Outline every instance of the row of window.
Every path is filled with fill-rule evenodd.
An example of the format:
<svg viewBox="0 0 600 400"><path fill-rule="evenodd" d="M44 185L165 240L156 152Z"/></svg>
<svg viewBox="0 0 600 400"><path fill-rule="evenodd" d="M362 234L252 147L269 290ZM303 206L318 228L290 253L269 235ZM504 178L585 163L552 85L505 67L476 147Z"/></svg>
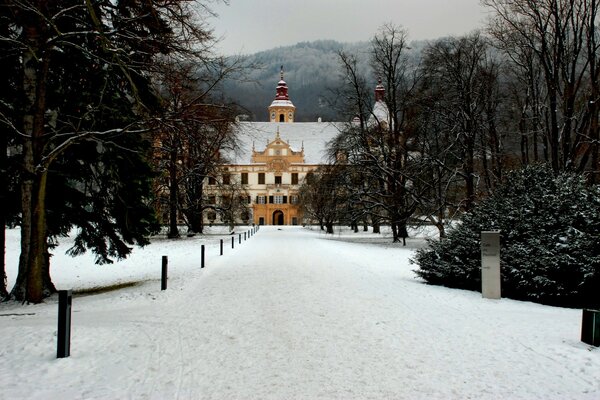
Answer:
<svg viewBox="0 0 600 400"><path fill-rule="evenodd" d="M288 196L282 195L274 195L272 196L256 196L256 204L267 204L267 200L269 204L288 204ZM299 204L299 198L297 195L289 196L289 204Z"/></svg>
<svg viewBox="0 0 600 400"><path fill-rule="evenodd" d="M291 184L296 186L299 182L299 178L298 173L291 173ZM226 185L231 184L231 175L225 173L222 177L222 183ZM241 173L241 184L248 184L248 173ZM258 184L265 184L265 173L258 173ZM275 176L275 184L282 184L282 176L278 175L279 176ZM209 177L208 182L209 185L216 185L216 179L213 177Z"/></svg>
<svg viewBox="0 0 600 400"><path fill-rule="evenodd" d="M282 195L264 196L260 196L256 196L256 204L267 204L267 200L269 204L288 204L288 196ZM289 204L299 204L299 198L297 195L289 196ZM251 196L240 196L240 203L251 204ZM211 195L208 199L208 204L217 204L217 199L215 195ZM224 196L223 201L225 203L229 203L230 198Z"/></svg>

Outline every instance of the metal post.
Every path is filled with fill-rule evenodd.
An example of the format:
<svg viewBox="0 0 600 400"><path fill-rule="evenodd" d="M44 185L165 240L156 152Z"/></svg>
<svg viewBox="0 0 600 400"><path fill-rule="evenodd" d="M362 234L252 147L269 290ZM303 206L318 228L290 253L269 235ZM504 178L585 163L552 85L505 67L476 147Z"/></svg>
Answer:
<svg viewBox="0 0 600 400"><path fill-rule="evenodd" d="M237 235L239 236L239 243L240 245L242 241L241 238L241 234Z"/></svg>
<svg viewBox="0 0 600 400"><path fill-rule="evenodd" d="M582 320L581 341L588 344L596 347L600 346L600 310L583 309Z"/></svg>
<svg viewBox="0 0 600 400"><path fill-rule="evenodd" d="M220 254L222 257L223 253L223 239L220 239Z"/></svg>
<svg viewBox="0 0 600 400"><path fill-rule="evenodd" d="M231 242L232 250L234 247L234 238L232 235Z"/></svg>
<svg viewBox="0 0 600 400"><path fill-rule="evenodd" d="M248 233L244 232L244 241L246 241L246 238L247 234Z"/></svg>
<svg viewBox="0 0 600 400"><path fill-rule="evenodd" d="M205 244L201 245L201 268L204 268L205 266Z"/></svg>
<svg viewBox="0 0 600 400"><path fill-rule="evenodd" d="M59 293L58 313L58 322L57 345L57 358L64 358L70 356L70 347L71 325L72 290L61 290L57 292Z"/></svg>
<svg viewBox="0 0 600 400"><path fill-rule="evenodd" d="M501 299L501 279L500 256L500 231L483 231L481 234L481 263L482 267L481 271L482 289L482 297L490 299Z"/></svg>
<svg viewBox="0 0 600 400"><path fill-rule="evenodd" d="M167 281L168 261L168 257L166 256L162 256L162 265L161 284L161 290L166 290L167 288Z"/></svg>

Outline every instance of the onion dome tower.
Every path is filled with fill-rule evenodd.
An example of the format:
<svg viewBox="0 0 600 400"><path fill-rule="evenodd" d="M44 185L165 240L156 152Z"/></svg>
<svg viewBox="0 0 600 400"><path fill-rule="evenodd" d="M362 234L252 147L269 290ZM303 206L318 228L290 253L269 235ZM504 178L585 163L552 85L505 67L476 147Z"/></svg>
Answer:
<svg viewBox="0 0 600 400"><path fill-rule="evenodd" d="M280 76L280 80L276 89L276 97L268 108L269 114L269 122L293 122L296 108L289 99L287 83L284 81L283 74L283 66L281 66Z"/></svg>

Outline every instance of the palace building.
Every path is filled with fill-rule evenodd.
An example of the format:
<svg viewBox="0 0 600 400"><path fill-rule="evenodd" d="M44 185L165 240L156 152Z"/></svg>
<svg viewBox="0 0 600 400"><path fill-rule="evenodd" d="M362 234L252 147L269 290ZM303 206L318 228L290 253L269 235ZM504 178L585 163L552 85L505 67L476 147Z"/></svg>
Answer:
<svg viewBox="0 0 600 400"><path fill-rule="evenodd" d="M287 84L284 80L282 68L280 80L277 85L275 98L268 108L269 122L238 122L239 150L222 156L230 162L222 166L222 179L239 184L247 200L248 214L240 221L260 225L302 225L303 217L299 201L299 189L307 174L326 162L327 143L339 133L338 124L318 122L294 122L296 109L289 97ZM209 196L218 201L220 188L214 179L207 182L205 189ZM206 212L205 223L223 223L215 212Z"/></svg>
<svg viewBox="0 0 600 400"><path fill-rule="evenodd" d="M287 84L284 79L282 66L280 80L277 85L275 98L268 108L269 122L238 122L239 150L222 156L230 163L222 165L222 176L208 181L204 191L217 202L222 191L219 182L237 183L241 189L248 212L239 218L240 222L262 225L298 225L304 222L299 200L299 190L308 173L327 163L327 152L328 144L341 130L343 123L307 122L294 122L296 109L289 97ZM375 117L382 120L387 119L386 110L383 100L384 88L380 83L376 89ZM223 223L222 218L213 211L204 214L205 223Z"/></svg>

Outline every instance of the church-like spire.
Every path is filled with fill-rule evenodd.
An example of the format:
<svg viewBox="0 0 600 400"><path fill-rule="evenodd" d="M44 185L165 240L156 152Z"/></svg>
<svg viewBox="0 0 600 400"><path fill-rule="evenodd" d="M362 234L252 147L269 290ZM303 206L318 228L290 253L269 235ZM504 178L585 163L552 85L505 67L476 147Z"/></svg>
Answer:
<svg viewBox="0 0 600 400"><path fill-rule="evenodd" d="M288 89L287 84L284 80L284 75L283 64L281 67L280 76L280 80L276 89L276 96L275 100L289 100Z"/></svg>
<svg viewBox="0 0 600 400"><path fill-rule="evenodd" d="M385 95L385 89L383 85L382 86L382 81L380 77L378 80L378 83L375 89L375 100L376 102L380 101L384 101Z"/></svg>
<svg viewBox="0 0 600 400"><path fill-rule="evenodd" d="M277 85L276 92L276 97L268 108L269 112L269 120L272 122L293 122L296 108L290 100L288 93L288 86L284 79L284 70L282 64L280 72L280 80Z"/></svg>

